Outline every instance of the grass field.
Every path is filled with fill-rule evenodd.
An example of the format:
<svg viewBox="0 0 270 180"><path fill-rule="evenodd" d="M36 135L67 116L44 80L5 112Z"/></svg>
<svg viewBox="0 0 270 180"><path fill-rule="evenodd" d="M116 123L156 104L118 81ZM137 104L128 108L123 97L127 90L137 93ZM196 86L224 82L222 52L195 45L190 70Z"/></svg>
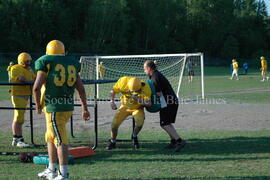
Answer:
<svg viewBox="0 0 270 180"><path fill-rule="evenodd" d="M142 148L138 150L132 150L130 142L120 143L117 149L109 152L104 149L104 143L96 151L98 155L87 158L77 159L70 167L70 178L75 180L86 179L161 179L230 179L270 179L269 167L270 161L270 146L269 142L270 138L269 131L185 131L180 133L187 139L189 144L185 147L181 153L173 153L162 148L166 145L167 135L161 131L142 131L141 136ZM17 156L0 156L0 179L21 180L36 179L37 172L43 170L44 166L30 163L24 164L19 162ZM0 151L16 151L5 144L10 144L10 138L7 138L6 133L0 131ZM46 150L43 148L35 148L27 150L42 152ZM129 132L122 133L121 131L122 136L129 137Z"/></svg>
<svg viewBox="0 0 270 180"><path fill-rule="evenodd" d="M155 180L170 179L174 180L183 179L216 179L221 180L256 179L270 179L270 173L269 169L270 159L270 134L268 130L252 131L185 131L179 133L188 141L188 145L184 148L182 152L176 154L162 148L167 144L168 136L162 131L143 130L140 135L142 148L134 151L131 147L131 142L119 143L117 149L112 151L106 151L104 142L96 149L97 155L92 157L81 159L77 159L70 167L70 178L75 180L86 179L102 179L106 180L131 179L157 179ZM240 76L240 81L229 80L230 75L229 68L221 67L207 67L205 70L205 86L206 98L223 98L229 101L240 103L263 104L269 104L270 100L269 91L270 82L260 82L260 72L251 69L249 75ZM0 156L0 180L29 180L36 179L37 173L43 170L44 166L30 163L24 164L19 162L17 156ZM0 131L0 151L11 151L46 152L45 146L41 146L27 149L17 149L10 146L10 142L11 132ZM8 91L9 87L3 86L0 89L0 100L9 100ZM195 83L193 84L186 84L182 92L184 94L189 92L199 85ZM36 143L40 144L44 144L43 135L39 134L35 134ZM121 132L120 138L130 137L130 131ZM103 137L108 137L108 132L103 132ZM71 145L79 145L71 139ZM30 142L27 136L25 141Z"/></svg>

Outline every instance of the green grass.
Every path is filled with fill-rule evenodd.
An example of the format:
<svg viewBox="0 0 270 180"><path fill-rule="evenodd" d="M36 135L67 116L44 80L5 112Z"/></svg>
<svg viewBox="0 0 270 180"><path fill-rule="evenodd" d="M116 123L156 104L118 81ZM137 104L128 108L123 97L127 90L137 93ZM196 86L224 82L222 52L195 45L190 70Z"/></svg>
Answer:
<svg viewBox="0 0 270 180"><path fill-rule="evenodd" d="M8 91L9 91L10 87L8 86L0 86L0 100L10 100L10 95Z"/></svg>
<svg viewBox="0 0 270 180"><path fill-rule="evenodd" d="M205 79L205 89L206 93L217 92L230 91L234 91L250 89L261 88L269 88L270 86L270 82L261 82L261 77L259 73L251 73L253 74L239 76L241 77L239 81L234 80L230 80L230 74L224 74L224 76L206 76Z"/></svg>
<svg viewBox="0 0 270 180"><path fill-rule="evenodd" d="M270 91L270 82L261 82L261 76L259 70L251 69L248 75L240 75L240 80L238 81L229 79L231 75L229 69L225 67L205 67L205 90L206 98L220 98L224 99L228 101L236 101L241 103L264 104L270 102L269 89ZM188 83L187 77L184 77L181 92L180 90L180 95L184 98L191 94L199 94L200 85L199 78L195 76L194 78L194 82ZM258 90L269 90L262 92ZM248 90L250 92L243 92Z"/></svg>
<svg viewBox="0 0 270 180"><path fill-rule="evenodd" d="M232 101L238 103L258 104L269 104L270 100L269 92L255 92L253 93L235 94L218 95L208 96L208 99L214 98L217 99L224 99L226 101Z"/></svg>
<svg viewBox="0 0 270 180"><path fill-rule="evenodd" d="M264 130L260 131L187 131L181 132L182 136L188 141L188 144L181 153L172 153L171 151L163 149L167 142L167 135L162 131L142 131L141 136L141 140L142 148L134 151L131 147L131 142L118 143L118 148L112 151L106 151L103 144L96 150L97 155L92 157L75 160L74 164L69 166L71 179L116 179L180 179L266 179L270 178L269 165L270 161L269 142L270 138L269 131ZM0 162L1 166L0 173L0 179L18 179L22 180L31 179L35 179L37 172L43 170L44 166L30 163L24 164L19 162L17 156L0 156ZM1 141L0 146L0 151L14 151L17 149L11 148L8 133L0 132ZM33 148L26 151L37 151L41 152L45 150L44 148ZM121 132L122 137L129 137L131 132Z"/></svg>

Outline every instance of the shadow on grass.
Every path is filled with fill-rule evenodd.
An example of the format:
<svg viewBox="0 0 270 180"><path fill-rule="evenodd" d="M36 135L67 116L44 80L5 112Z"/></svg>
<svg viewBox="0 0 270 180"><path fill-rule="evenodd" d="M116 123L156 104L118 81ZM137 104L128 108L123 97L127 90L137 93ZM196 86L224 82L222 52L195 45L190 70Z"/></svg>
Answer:
<svg viewBox="0 0 270 180"><path fill-rule="evenodd" d="M242 154L263 153L269 153L270 145L269 143L270 139L269 137L231 137L233 138L215 139L190 139L189 138L187 148L183 149L183 153L188 154L204 154L219 155L238 154Z"/></svg>
<svg viewBox="0 0 270 180"><path fill-rule="evenodd" d="M89 164L93 163L97 161L133 162L162 161L168 162L181 161L181 162L198 161L226 161L251 160L270 159L270 157L260 157L252 156L254 157L247 156L252 154L269 153L270 151L270 143L269 145L270 138L266 137L251 138L247 137L231 137L233 138L215 139L187 139L188 144L178 153L173 153L172 150L163 149L167 142L163 141L152 142L150 141L141 141L141 148L136 150L132 148L132 142L117 143L117 148L109 151L105 149L105 143L101 144L96 151L97 155L88 158L80 159L76 160L76 163ZM195 155L218 155L221 157L203 157L205 158L192 157L193 153ZM116 159L109 158L115 155L124 155ZM235 157L232 155L239 155Z"/></svg>
<svg viewBox="0 0 270 180"><path fill-rule="evenodd" d="M218 139L188 139L187 144L183 150L182 150L181 154L197 154L216 155L239 154L265 153L270 153L270 137L232 137L230 138ZM141 147L142 145L142 150L145 150L154 154L158 153L161 154L165 153L166 154L171 152L163 148L167 145L168 141L160 140L155 142L151 141L140 141ZM120 149L128 149L132 147L132 142L125 142L123 143L117 143L117 147ZM98 148L100 149L105 148L104 143Z"/></svg>
<svg viewBox="0 0 270 180"><path fill-rule="evenodd" d="M268 180L270 177L270 176L239 176L230 176L226 177L203 177L187 178L181 178L177 177L167 178L140 178L136 179L136 178L133 180ZM124 179L117 179L114 178L110 179L107 180L126 180Z"/></svg>

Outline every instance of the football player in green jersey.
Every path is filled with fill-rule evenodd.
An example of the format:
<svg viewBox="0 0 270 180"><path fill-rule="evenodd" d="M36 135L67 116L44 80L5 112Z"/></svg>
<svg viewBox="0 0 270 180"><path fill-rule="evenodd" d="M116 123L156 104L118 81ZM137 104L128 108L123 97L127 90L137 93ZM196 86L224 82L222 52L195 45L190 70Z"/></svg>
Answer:
<svg viewBox="0 0 270 180"><path fill-rule="evenodd" d="M45 106L43 109L46 119L46 128L47 126L45 137L48 146L49 166L44 171L38 174L38 177L50 179L68 179L68 171L67 167L68 161L68 141L66 129L66 123L71 116L74 109L74 105L73 96L75 87L78 90L82 106L82 116L84 120L90 120L90 115L87 106L85 90L79 75L80 69L80 62L72 57L65 56L65 51L64 44L60 41L54 40L49 42L46 48L46 54L38 59L35 63L35 68L37 72L37 77L33 88L33 92L35 99L37 113L40 114L42 110L41 95L41 88L43 84L45 87L44 97L45 102ZM59 173L57 173L57 158L58 156L60 166Z"/></svg>

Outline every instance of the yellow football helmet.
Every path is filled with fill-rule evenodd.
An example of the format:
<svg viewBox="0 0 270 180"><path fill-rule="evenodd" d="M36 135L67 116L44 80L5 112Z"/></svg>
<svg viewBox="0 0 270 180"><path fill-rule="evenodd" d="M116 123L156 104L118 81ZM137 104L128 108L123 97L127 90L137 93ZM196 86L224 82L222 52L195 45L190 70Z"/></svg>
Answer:
<svg viewBox="0 0 270 180"><path fill-rule="evenodd" d="M137 77L132 77L128 82L128 89L131 91L137 91L141 89L141 83L140 79L136 78Z"/></svg>
<svg viewBox="0 0 270 180"><path fill-rule="evenodd" d="M262 57L259 59L264 60L265 59L264 56L260 56Z"/></svg>
<svg viewBox="0 0 270 180"><path fill-rule="evenodd" d="M24 66L25 66L27 61L31 61L32 59L30 55L31 54L29 54L25 52L21 53L20 53L17 59L19 65L20 64Z"/></svg>
<svg viewBox="0 0 270 180"><path fill-rule="evenodd" d="M234 60L233 58L232 62L236 62L235 58Z"/></svg>
<svg viewBox="0 0 270 180"><path fill-rule="evenodd" d="M46 54L49 55L65 55L65 47L63 43L61 41L57 40L54 40L50 41L47 45L46 50Z"/></svg>

